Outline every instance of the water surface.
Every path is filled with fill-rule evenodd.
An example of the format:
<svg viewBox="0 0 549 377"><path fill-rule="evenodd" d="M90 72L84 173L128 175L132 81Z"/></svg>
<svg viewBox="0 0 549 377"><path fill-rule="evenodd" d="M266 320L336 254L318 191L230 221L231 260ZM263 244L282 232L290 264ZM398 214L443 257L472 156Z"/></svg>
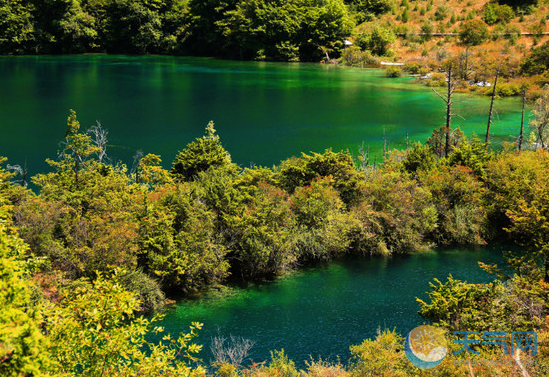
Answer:
<svg viewBox="0 0 549 377"><path fill-rule="evenodd" d="M282 349L300 366L312 357L346 362L350 356L349 346L375 336L378 329L395 329L403 335L424 322L417 312L419 307L416 301L416 297L426 300L430 281L435 278L445 281L448 275L474 283L484 283L494 279L478 267L477 260L489 263L501 262L500 246L473 250L460 248L407 256L396 256L389 258L360 258L350 257L318 267L309 268L267 284L258 284L243 288L234 287L228 290L210 294L198 300L184 300L164 311L166 315L163 324L169 333L185 332L192 321L205 323L197 342L204 345L202 357L206 362L211 360L210 346L212 336L240 336L256 341L249 358L257 362L268 360L271 350Z"/></svg>
<svg viewBox="0 0 549 377"><path fill-rule="evenodd" d="M115 162L120 159L130 165L135 151L160 154L167 168L178 151L195 138L202 135L208 120L214 120L224 145L237 163L246 166L257 164L270 166L301 152L350 149L355 155L362 141L371 146L372 154L380 155L386 133L390 147L403 147L408 133L410 140L426 141L433 128L444 124L444 103L428 88L413 83L410 77L387 79L381 70L357 69L316 64L220 61L208 58L100 56L68 56L0 57L0 154L9 157L11 163L22 164L27 158L30 172L35 173L46 170L45 158L55 156L62 138L69 109L76 110L84 130L99 120L109 131L109 154ZM455 117L454 125L460 125L466 133L484 133L489 105L488 98L459 95L455 96L455 112L466 119ZM520 101L515 98L496 101L497 116L493 128L495 144L518 133L520 122Z"/></svg>

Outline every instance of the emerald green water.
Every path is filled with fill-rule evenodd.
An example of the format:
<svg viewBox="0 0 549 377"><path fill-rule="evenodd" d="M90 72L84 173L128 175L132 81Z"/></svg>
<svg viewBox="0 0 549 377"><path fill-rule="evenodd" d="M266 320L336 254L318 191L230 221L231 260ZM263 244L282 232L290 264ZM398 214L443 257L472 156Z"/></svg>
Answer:
<svg viewBox="0 0 549 377"><path fill-rule="evenodd" d="M349 149L355 154L362 141L371 146L371 153L381 154L384 128L391 147L404 147L407 132L411 140L425 141L433 129L444 124L444 104L430 89L413 83L411 78L386 79L381 70L363 70L327 65L224 61L202 58L102 56L0 57L0 154L9 157L12 164L22 164L27 157L30 173L42 172L47 168L44 159L56 155L70 108L76 110L84 130L99 120L109 131L109 155L114 161L121 160L130 165L135 151L160 154L168 167L177 151L202 133L209 119L215 121L223 143L237 163L247 167L252 163L269 166L300 152ZM455 122L467 133L484 133L489 102L487 98L456 95L454 112L463 116L465 120L456 117ZM517 133L520 122L520 102L516 98L496 101L497 117L493 128L495 144Z"/></svg>
<svg viewBox="0 0 549 377"><path fill-rule="evenodd" d="M235 288L210 294L198 300L185 300L164 311L166 315L163 324L168 332L175 334L186 331L191 321L199 321L205 324L197 341L205 346L201 356L206 363L211 360L210 345L212 337L218 335L228 337L232 334L253 340L255 344L251 351L250 359L259 362L269 359L270 350L283 349L300 366L311 357L347 362L350 355L349 346L375 336L378 329L394 329L404 335L423 322L417 313L418 307L415 297L427 300L428 282L435 278L445 281L449 274L472 283L481 283L491 281L492 277L477 266L477 260L492 263L502 262L500 247L475 249L452 249L409 256L395 256L391 258L348 258L298 272L270 283L253 285L243 288Z"/></svg>
<svg viewBox="0 0 549 377"><path fill-rule="evenodd" d="M444 124L444 105L429 88L412 83L413 78L386 79L381 70L362 70L315 64L290 64L222 61L202 58L96 56L41 57L0 57L0 155L9 157L12 164L23 164L26 158L30 174L46 170L45 158L55 156L62 138L69 109L75 109L85 130L99 121L109 130L109 157L131 165L131 158L137 150L161 155L168 167L178 150L201 134L209 120L215 121L223 143L237 163L271 165L300 152L349 149L355 154L363 140L379 157L385 131L391 147L404 147L407 133L411 140L425 141L433 129ZM252 360L261 361L269 358L269 350L284 348L291 358L301 363L310 356L328 358L340 356L344 362L349 356L348 347L374 335L378 328L395 328L403 334L420 323L415 296L424 297L432 277L445 278L449 273L474 283L491 279L477 267L477 259L487 262L500 258L492 249L455 250L405 257L341 260L322 267L311 268L270 283L237 288L196 301L184 301L168 311L164 324L169 332L185 331L191 320L205 323L199 342L205 345L203 356L207 361L210 338L216 334L244 336L257 342L251 353ZM484 132L489 102L487 98L456 95L454 112L464 117L455 121L467 134ZM520 124L520 101L515 98L496 101L497 116L493 128L495 145L516 134Z"/></svg>

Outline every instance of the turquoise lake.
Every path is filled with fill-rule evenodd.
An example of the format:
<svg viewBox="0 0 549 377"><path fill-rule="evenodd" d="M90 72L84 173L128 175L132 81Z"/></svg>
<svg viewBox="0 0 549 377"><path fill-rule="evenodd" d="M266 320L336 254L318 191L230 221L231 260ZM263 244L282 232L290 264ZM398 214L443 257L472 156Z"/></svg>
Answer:
<svg viewBox="0 0 549 377"><path fill-rule="evenodd" d="M215 122L223 144L238 164L245 167L252 164L271 166L283 159L309 151L323 152L327 147L337 151L348 149L356 156L358 147L363 141L380 160L385 132L390 148L404 148L408 134L410 140L425 142L433 128L443 126L445 118L444 104L429 88L414 83L411 77L387 79L381 69L355 69L330 65L289 63L239 62L200 58L174 57L82 56L0 57L0 155L7 156L11 164L23 164L26 159L31 174L46 170L45 158L55 157L63 136L69 109L75 109L84 130L99 122L109 131L108 154L114 162L120 160L131 166L133 156L137 150L161 155L168 168L177 152L193 139L202 135L209 119ZM455 117L454 123L469 135L473 132L484 135L490 99L483 97L456 95L454 112L464 118ZM495 146L519 133L521 101L513 98L496 101L495 108L497 112L493 128Z"/></svg>
<svg viewBox="0 0 549 377"><path fill-rule="evenodd" d="M130 165L137 150L162 155L164 166L169 167L178 150L203 133L209 119L215 122L223 144L240 166L277 164L281 160L303 152L348 149L356 156L359 145L364 142L380 162L385 134L391 148L403 148L407 140L425 142L434 128L444 124L445 105L429 88L415 83L412 77L386 79L382 70L365 70L327 65L223 61L203 58L101 56L80 56L0 57L0 156L7 156L10 164L23 164L26 159L30 174L47 171L46 158L54 158L63 138L69 109L75 109L84 130L98 121L109 131L108 154L113 162L120 161ZM477 261L491 262L501 260L498 247L475 249L452 249L404 257L380 258L347 258L325 265L310 267L272 282L232 288L191 301L185 300L165 310L164 327L174 334L187 329L192 320L205 323L198 342L204 345L203 359L210 362L209 343L216 334L241 336L255 341L249 358L259 362L268 359L270 350L283 349L300 367L309 357L348 361L350 346L375 335L378 329L395 328L403 335L421 323L415 297L425 298L432 278L444 279L451 273L454 277L477 283L489 281L492 277L478 268ZM460 126L467 135L485 133L489 98L456 94L454 112L464 118L455 117L454 126ZM497 113L493 127L493 142L496 147L519 133L521 100L512 98L497 100L495 106Z"/></svg>
<svg viewBox="0 0 549 377"><path fill-rule="evenodd" d="M449 275L473 283L483 283L493 280L493 276L480 269L477 262L497 263L502 261L500 245L480 249L454 248L407 256L361 258L349 257L321 266L310 267L268 283L250 285L246 287L234 287L218 292L212 292L197 300L182 300L163 311L166 316L162 323L171 334L186 332L192 320L205 324L196 342L204 346L201 356L206 363L211 361L210 343L213 336L238 336L255 341L248 361L260 362L270 359L270 351L283 349L301 368L309 358L347 362L350 356L349 346L375 336L378 330L395 329L403 336L424 321L417 313L419 307L416 296L428 302L429 281L436 278L444 282Z"/></svg>

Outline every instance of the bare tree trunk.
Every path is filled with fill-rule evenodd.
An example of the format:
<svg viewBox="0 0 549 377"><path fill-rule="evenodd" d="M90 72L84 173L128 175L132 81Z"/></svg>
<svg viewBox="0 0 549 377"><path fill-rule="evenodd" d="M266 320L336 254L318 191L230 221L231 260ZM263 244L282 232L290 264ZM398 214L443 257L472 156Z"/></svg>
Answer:
<svg viewBox="0 0 549 377"><path fill-rule="evenodd" d="M464 80L468 80L468 68L469 68L468 64L469 50L469 46L467 46L465 52L465 68L462 76Z"/></svg>
<svg viewBox="0 0 549 377"><path fill-rule="evenodd" d="M21 185L24 187L28 186L27 185L27 173L28 175L27 166L27 160L25 157L25 160L22 177Z"/></svg>
<svg viewBox="0 0 549 377"><path fill-rule="evenodd" d="M140 163L139 163L136 168L135 173L135 183L138 184L140 183L139 171Z"/></svg>
<svg viewBox="0 0 549 377"><path fill-rule="evenodd" d="M452 78L452 70L451 65L448 69L447 97L446 104L447 102L446 119L446 129L445 152L445 156L448 157L450 150L450 144L451 122L451 109L452 101L451 99L453 91Z"/></svg>
<svg viewBox="0 0 549 377"><path fill-rule="evenodd" d="M525 107L526 91L524 90L522 94L522 105L521 122L520 133L518 141L518 150L520 153L522 149L523 137L524 119Z"/></svg>
<svg viewBox="0 0 549 377"><path fill-rule="evenodd" d="M499 71L497 71L495 77L495 79L492 93L491 97L491 101L490 105L488 122L487 127L485 141L486 147L488 146L489 138L490 128L492 121L493 107L495 96L496 89L499 73Z"/></svg>
<svg viewBox="0 0 549 377"><path fill-rule="evenodd" d="M519 368L521 373L522 377L530 377L529 373L528 372L522 363L520 359L520 348L517 348L515 353L514 356L515 361Z"/></svg>

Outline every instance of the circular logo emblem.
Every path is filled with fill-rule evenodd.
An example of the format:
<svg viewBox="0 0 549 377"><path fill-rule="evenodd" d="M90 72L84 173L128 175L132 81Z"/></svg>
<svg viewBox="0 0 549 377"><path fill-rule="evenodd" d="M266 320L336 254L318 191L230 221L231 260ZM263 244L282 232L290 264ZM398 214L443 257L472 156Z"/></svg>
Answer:
<svg viewBox="0 0 549 377"><path fill-rule="evenodd" d="M424 325L415 328L407 335L405 343L405 353L410 362L416 366L423 369L429 369L435 367L443 360L447 353L446 340L442 330L431 326Z"/></svg>

